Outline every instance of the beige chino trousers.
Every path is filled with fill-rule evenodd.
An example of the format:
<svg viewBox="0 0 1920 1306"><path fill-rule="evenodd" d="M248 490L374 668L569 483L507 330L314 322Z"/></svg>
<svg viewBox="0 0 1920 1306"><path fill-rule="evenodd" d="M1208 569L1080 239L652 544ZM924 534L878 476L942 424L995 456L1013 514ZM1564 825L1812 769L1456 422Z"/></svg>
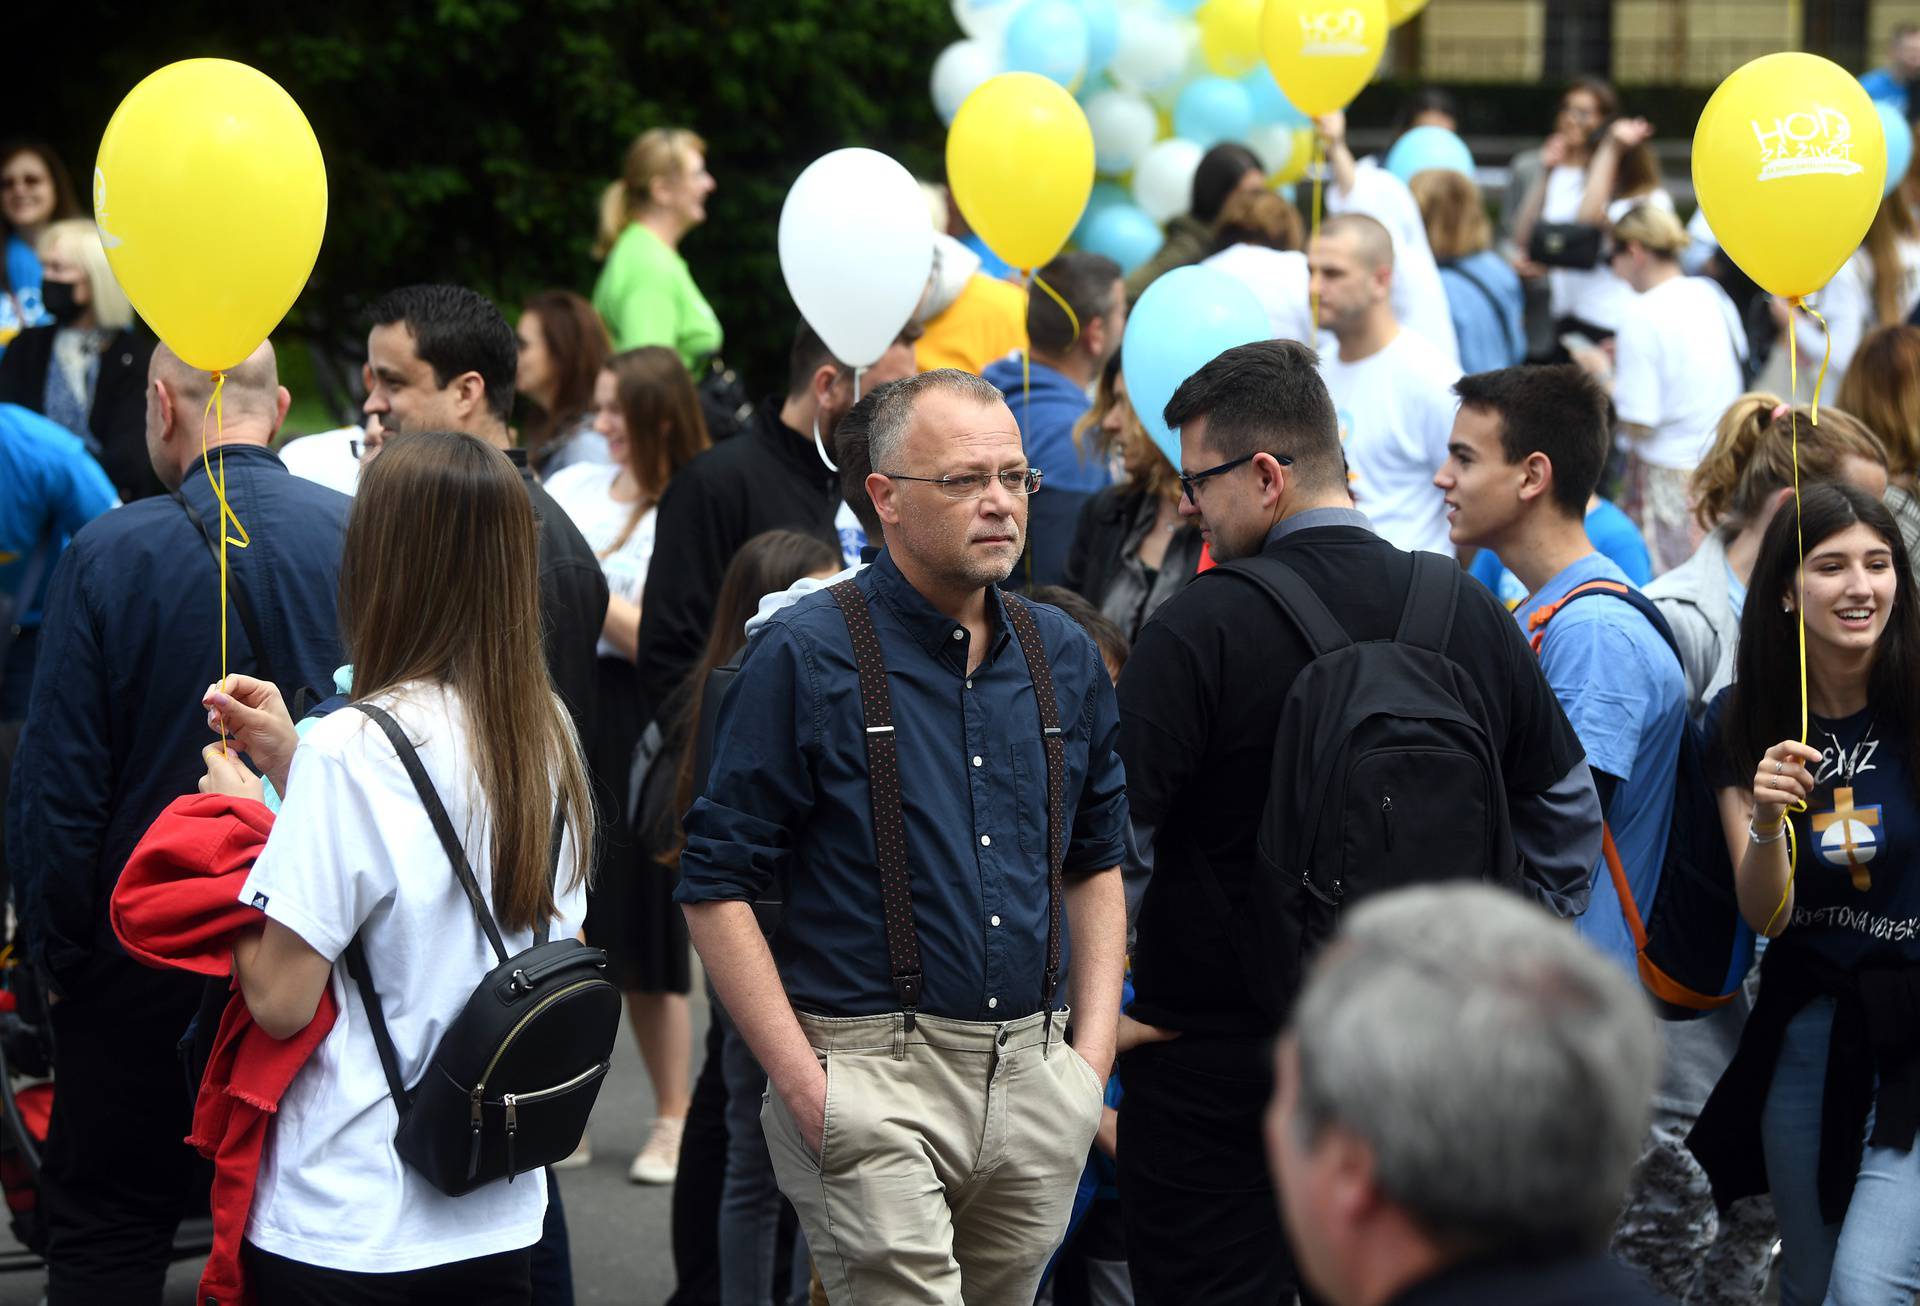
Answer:
<svg viewBox="0 0 1920 1306"><path fill-rule="evenodd" d="M910 1034L900 1014L838 1019L799 1014L800 1023L827 1073L823 1155L812 1155L780 1097L769 1091L761 1117L778 1183L798 1213L819 1272L833 1306L1030 1306L1046 1264L1063 1238L1078 1182L1099 1120L1104 1091L1095 1072L1064 1040L1066 1012L1047 1023L1042 1013L999 1025L919 1015Z"/></svg>

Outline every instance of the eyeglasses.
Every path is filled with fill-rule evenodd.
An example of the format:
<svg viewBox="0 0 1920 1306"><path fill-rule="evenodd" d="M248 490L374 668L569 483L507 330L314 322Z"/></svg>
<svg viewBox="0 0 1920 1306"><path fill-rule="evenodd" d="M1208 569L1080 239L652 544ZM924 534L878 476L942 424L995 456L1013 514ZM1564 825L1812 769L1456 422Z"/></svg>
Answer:
<svg viewBox="0 0 1920 1306"><path fill-rule="evenodd" d="M936 486L946 497L958 501L981 498L986 492L990 483L995 480L1012 496L1025 497L1038 489L1042 479L1042 471L1032 468L988 473L965 473L933 478L881 472L890 479L926 483Z"/></svg>
<svg viewBox="0 0 1920 1306"><path fill-rule="evenodd" d="M1260 451L1255 452L1196 473L1179 473L1178 478L1186 501L1198 508L1198 493L1201 483L1209 478L1221 475L1251 461ZM1291 466L1294 461L1292 457L1284 454L1268 454L1282 466Z"/></svg>

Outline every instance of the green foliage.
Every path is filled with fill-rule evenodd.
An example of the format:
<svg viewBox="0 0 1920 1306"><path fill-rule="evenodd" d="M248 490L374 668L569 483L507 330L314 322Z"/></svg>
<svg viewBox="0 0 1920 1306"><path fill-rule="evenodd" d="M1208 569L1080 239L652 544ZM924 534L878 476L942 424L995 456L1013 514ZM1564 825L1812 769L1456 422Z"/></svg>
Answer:
<svg viewBox="0 0 1920 1306"><path fill-rule="evenodd" d="M340 0L313 6L238 5L179 0L166 4L89 5L87 76L52 79L32 112L83 182L112 109L143 75L175 59L214 54L251 63L283 84L309 116L328 164L330 203L327 237L312 280L280 335L302 335L338 358L364 345L360 311L382 290L411 281L458 281L493 295L512 318L523 295L554 285L589 292L598 269L590 254L601 190L616 177L628 140L650 125L690 125L708 141L710 166L719 183L706 225L689 236L682 250L727 330L726 357L761 390L776 386L796 316L778 270L775 236L780 205L795 175L822 152L853 144L887 151L920 176L939 177L944 133L930 106L926 79L939 49L958 36L946 0Z"/></svg>

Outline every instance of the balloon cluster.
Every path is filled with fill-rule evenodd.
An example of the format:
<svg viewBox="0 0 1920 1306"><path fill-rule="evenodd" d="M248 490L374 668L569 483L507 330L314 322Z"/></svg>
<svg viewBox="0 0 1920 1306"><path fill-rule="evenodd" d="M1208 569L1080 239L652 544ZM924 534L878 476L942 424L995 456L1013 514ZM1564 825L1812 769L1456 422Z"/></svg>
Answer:
<svg viewBox="0 0 1920 1306"><path fill-rule="evenodd" d="M932 98L943 120L951 124L969 95L995 75L1012 71L1036 73L1062 86L1080 102L1093 136L1098 181L1072 236L1079 246L1114 257L1128 271L1153 255L1162 242L1161 225L1189 210L1193 176L1206 149L1226 141L1250 148L1277 185L1303 176L1313 153L1309 114L1342 107L1371 73L1389 25L1413 16L1426 0L1371 0L1371 4L1275 4L1257 0L953 0L953 12L966 37L945 49L932 68ZM1340 59L1302 62L1295 70L1304 82L1282 75L1275 47L1293 43L1296 31L1331 51L1345 42L1365 51L1359 84L1333 94L1312 83L1341 75L1332 68Z"/></svg>

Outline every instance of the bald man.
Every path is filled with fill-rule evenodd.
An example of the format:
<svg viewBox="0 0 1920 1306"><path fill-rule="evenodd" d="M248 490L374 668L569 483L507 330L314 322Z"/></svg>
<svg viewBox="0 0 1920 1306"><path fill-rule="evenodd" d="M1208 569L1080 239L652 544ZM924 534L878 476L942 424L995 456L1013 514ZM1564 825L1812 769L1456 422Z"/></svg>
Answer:
<svg viewBox="0 0 1920 1306"><path fill-rule="evenodd" d="M79 530L54 571L45 600L40 652L7 805L7 854L27 958L51 994L58 1092L45 1153L40 1197L49 1237L48 1302L158 1306L177 1222L192 1203L205 1208L208 1175L184 1144L192 1109L176 1046L200 1004L202 980L140 966L121 952L108 923L109 896L134 845L171 799L194 791L209 734L199 698L222 670L217 552L221 517L207 467L224 465L227 501L252 542L229 550L228 668L277 681L291 700L299 686L326 686L345 659L336 624L338 572L350 499L290 474L268 447L289 406L270 347L264 346L227 374L220 429L202 420L213 382L161 346L148 371L146 444L153 469L170 492L109 512Z"/></svg>
<svg viewBox="0 0 1920 1306"><path fill-rule="evenodd" d="M1319 325L1333 336L1338 350L1322 353L1321 372L1336 409L1356 503L1376 532L1400 549L1432 551L1454 556L1443 499L1431 480L1445 461L1457 401L1451 390L1461 371L1437 345L1399 323L1393 311L1394 245L1386 228L1372 217L1350 213L1328 219L1308 250L1312 289L1318 297Z"/></svg>

